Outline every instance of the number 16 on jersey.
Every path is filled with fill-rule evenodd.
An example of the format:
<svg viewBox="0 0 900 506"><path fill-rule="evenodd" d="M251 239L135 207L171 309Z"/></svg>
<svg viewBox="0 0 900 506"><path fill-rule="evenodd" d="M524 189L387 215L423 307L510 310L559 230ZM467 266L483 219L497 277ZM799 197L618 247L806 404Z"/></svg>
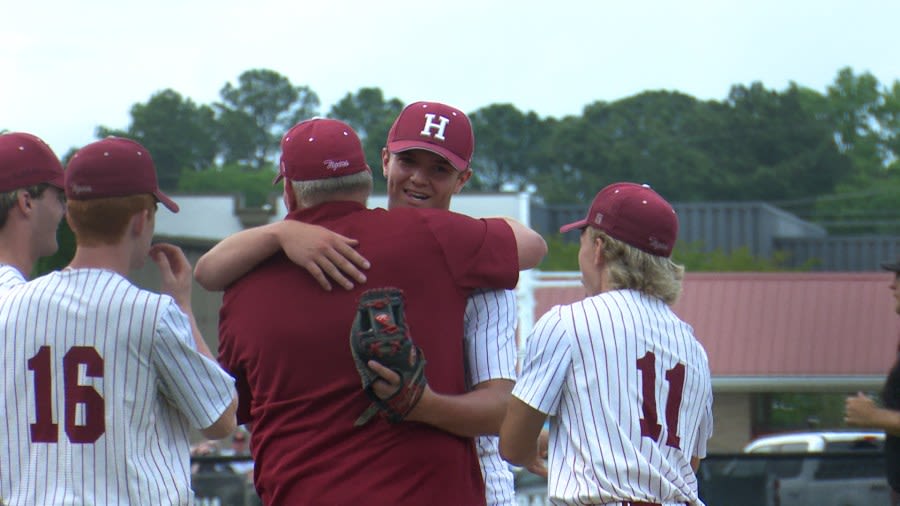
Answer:
<svg viewBox="0 0 900 506"><path fill-rule="evenodd" d="M35 355L27 361L28 369L33 372L33 394L35 402L35 423L30 425L32 443L57 443L60 436L58 426L54 421L53 405L55 397L62 395L64 410L64 432L72 443L88 444L96 442L105 431L105 409L103 397L91 386L79 384L79 373L83 365L86 377L104 378L104 361L94 347L74 346L68 349L63 356L63 391L56 391L52 371L53 349L49 346L42 346ZM79 424L77 418L78 406L81 406L83 423Z"/></svg>

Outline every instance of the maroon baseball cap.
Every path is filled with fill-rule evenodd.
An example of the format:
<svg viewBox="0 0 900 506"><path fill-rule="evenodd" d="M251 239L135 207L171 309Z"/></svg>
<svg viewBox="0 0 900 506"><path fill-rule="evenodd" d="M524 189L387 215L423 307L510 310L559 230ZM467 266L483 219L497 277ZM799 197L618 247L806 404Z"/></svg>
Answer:
<svg viewBox="0 0 900 506"><path fill-rule="evenodd" d="M66 169L65 192L69 200L87 200L111 197L120 197L143 194L151 194L166 207L173 212L178 212L179 206L159 189L155 167L149 151L136 141L125 138L111 136L90 144L78 150L69 162Z"/></svg>
<svg viewBox="0 0 900 506"><path fill-rule="evenodd" d="M305 181L332 178L350 175L370 169L366 162L361 142L355 131L347 124L339 120L324 118L313 118L296 124L283 137L281 143L281 157L279 174L272 183L277 183L284 178L294 181Z"/></svg>
<svg viewBox="0 0 900 506"><path fill-rule="evenodd" d="M0 135L0 192L6 192L43 183L48 183L61 189L64 188L64 173L62 164L52 150L43 140L29 133L15 132Z"/></svg>
<svg viewBox="0 0 900 506"><path fill-rule="evenodd" d="M434 102L415 102L404 108L393 124L388 135L387 148L392 154L414 149L423 149L434 153L446 159L460 172L466 171L470 165L474 149L474 137L470 121L466 114L455 108L445 104Z"/></svg>
<svg viewBox="0 0 900 506"><path fill-rule="evenodd" d="M590 226L603 231L611 237L655 256L669 257L677 239L678 225L677 215L671 205L647 185L623 182L610 185L602 189L595 197L585 218L559 228L562 233Z"/></svg>

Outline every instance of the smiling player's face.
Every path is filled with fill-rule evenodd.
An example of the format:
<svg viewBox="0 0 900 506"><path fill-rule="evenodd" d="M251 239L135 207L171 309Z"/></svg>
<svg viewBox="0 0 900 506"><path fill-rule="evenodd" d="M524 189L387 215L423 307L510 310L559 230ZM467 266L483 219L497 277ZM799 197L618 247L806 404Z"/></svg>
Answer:
<svg viewBox="0 0 900 506"><path fill-rule="evenodd" d="M382 151L383 173L387 180L388 202L389 208L406 207L449 209L451 197L460 191L471 175L471 171L459 172L446 159L430 151L415 149L398 153L390 153L386 149Z"/></svg>

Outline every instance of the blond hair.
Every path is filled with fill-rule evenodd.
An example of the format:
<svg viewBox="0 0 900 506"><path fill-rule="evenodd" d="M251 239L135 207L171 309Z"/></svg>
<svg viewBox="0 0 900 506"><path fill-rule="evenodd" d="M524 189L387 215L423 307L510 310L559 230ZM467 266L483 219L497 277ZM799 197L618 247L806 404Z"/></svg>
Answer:
<svg viewBox="0 0 900 506"><path fill-rule="evenodd" d="M140 194L131 196L102 198L87 200L69 200L67 206L67 216L69 224L75 235L77 245L90 247L116 244L123 238L132 217L143 210L156 211L156 198L150 194Z"/></svg>
<svg viewBox="0 0 900 506"><path fill-rule="evenodd" d="M600 230L588 227L592 240L599 238L604 242L603 254L607 271L607 281L609 289L632 289L662 300L670 306L676 302L681 293L685 267L674 262L669 258L650 254L611 237Z"/></svg>

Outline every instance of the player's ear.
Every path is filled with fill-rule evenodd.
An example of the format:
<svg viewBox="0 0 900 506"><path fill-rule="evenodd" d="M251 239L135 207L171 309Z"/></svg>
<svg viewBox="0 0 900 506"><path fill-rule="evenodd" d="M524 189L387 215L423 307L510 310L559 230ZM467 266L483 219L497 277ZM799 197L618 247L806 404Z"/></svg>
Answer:
<svg viewBox="0 0 900 506"><path fill-rule="evenodd" d="M605 244L601 236L595 237L593 242L594 250L594 264L599 266L604 264L605 259L604 252L604 248Z"/></svg>
<svg viewBox="0 0 900 506"><path fill-rule="evenodd" d="M388 165L390 158L390 153L387 148L388 147L383 147L381 153L382 167L383 171L383 175L386 179L388 176Z"/></svg>
<svg viewBox="0 0 900 506"><path fill-rule="evenodd" d="M150 211L148 209L144 209L132 215L130 222L131 231L134 236L140 236L144 232L144 228L149 225L151 217L149 215Z"/></svg>
<svg viewBox="0 0 900 506"><path fill-rule="evenodd" d="M459 193L463 187L472 175L472 170L468 169L464 172L460 173L458 178L456 187L454 193Z"/></svg>
<svg viewBox="0 0 900 506"><path fill-rule="evenodd" d="M17 200L16 205L23 214L27 215L31 212L33 204L33 200L30 194L25 190L19 190L16 195Z"/></svg>

